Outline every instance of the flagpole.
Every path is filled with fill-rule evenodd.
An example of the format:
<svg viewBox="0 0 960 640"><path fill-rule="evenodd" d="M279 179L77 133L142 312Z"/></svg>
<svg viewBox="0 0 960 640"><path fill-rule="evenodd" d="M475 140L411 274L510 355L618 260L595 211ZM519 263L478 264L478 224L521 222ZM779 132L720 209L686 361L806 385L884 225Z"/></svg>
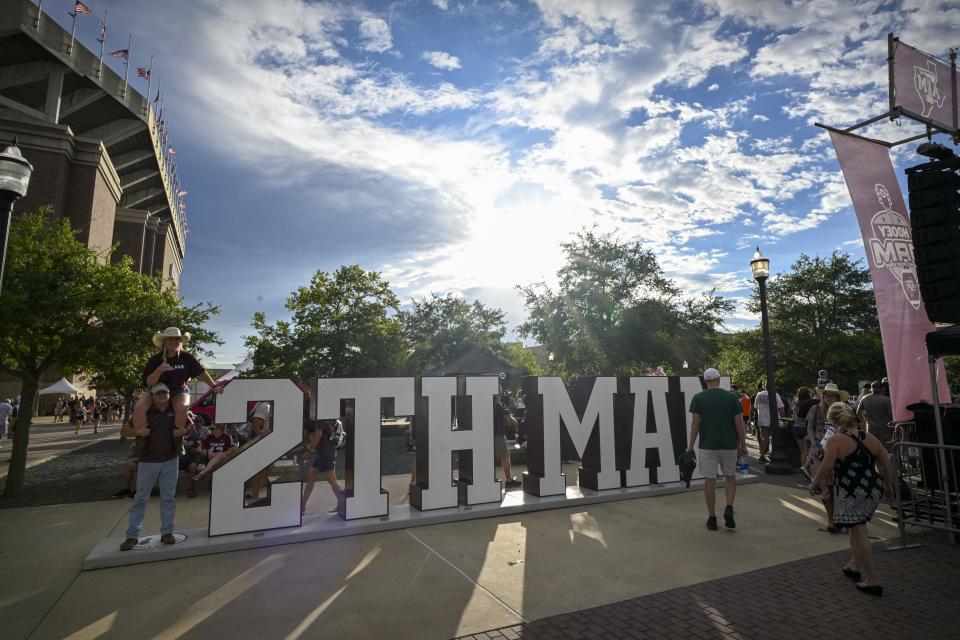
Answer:
<svg viewBox="0 0 960 640"><path fill-rule="evenodd" d="M147 74L148 86L146 94L146 104L147 104L144 115L149 116L149 113L151 105L152 104L149 97L151 95L152 79L152 72L153 56L151 56Z"/></svg>
<svg viewBox="0 0 960 640"><path fill-rule="evenodd" d="M122 92L121 97L125 99L128 82L128 75L132 51L132 34L130 34L128 41L127 55L125 63L125 67L124 84Z"/></svg>
<svg viewBox="0 0 960 640"><path fill-rule="evenodd" d="M39 0L37 7L37 15L34 22L34 26L36 30L38 30L42 13L43 0Z"/></svg>
<svg viewBox="0 0 960 640"><path fill-rule="evenodd" d="M101 28L99 42L100 42L99 65L97 73L97 78L102 78L103 59L107 24L107 11L105 8L104 16Z"/></svg>
<svg viewBox="0 0 960 640"><path fill-rule="evenodd" d="M77 11L74 11L69 14L73 17L73 21L71 33L71 39L69 47L68 45L67 53L72 55L75 38L75 35L78 13Z"/></svg>
<svg viewBox="0 0 960 640"><path fill-rule="evenodd" d="M151 110L152 108L152 104L155 103L159 106L159 101L162 84L162 77L158 77L158 91L156 97L151 105ZM156 113L155 114L154 128L156 132L158 127L159 117L159 113L156 108L152 110ZM148 92L148 100L149 98L149 90ZM152 72L151 75L152 78Z"/></svg>

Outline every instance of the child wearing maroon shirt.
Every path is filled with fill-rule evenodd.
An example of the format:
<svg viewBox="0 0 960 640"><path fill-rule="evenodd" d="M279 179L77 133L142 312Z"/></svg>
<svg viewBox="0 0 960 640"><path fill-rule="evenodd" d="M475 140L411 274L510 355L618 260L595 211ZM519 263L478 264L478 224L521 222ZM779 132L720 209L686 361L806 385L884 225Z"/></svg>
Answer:
<svg viewBox="0 0 960 640"><path fill-rule="evenodd" d="M225 432L224 425L220 424L214 424L210 435L203 441L202 448L203 452L208 456L208 461L207 466L193 477L194 482L199 481L208 474L212 472L216 467L225 462L233 454L235 446L229 434Z"/></svg>

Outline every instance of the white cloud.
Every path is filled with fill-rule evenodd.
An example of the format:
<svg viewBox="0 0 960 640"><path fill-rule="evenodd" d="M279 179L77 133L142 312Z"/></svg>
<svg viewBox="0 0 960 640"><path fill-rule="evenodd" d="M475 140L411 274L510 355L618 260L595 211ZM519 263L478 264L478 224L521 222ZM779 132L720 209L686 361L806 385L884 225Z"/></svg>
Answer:
<svg viewBox="0 0 960 640"><path fill-rule="evenodd" d="M383 19L373 16L367 16L362 19L359 24L359 31L362 45L365 50L381 53L390 49L393 47L391 32L389 26Z"/></svg>
<svg viewBox="0 0 960 640"><path fill-rule="evenodd" d="M443 11L448 11L448 0L431 0L432 4L433 4L437 7Z"/></svg>
<svg viewBox="0 0 960 640"><path fill-rule="evenodd" d="M445 70L453 70L461 68L461 66L459 58L448 53L440 51L424 51L421 57L434 67Z"/></svg>
<svg viewBox="0 0 960 640"><path fill-rule="evenodd" d="M716 83L712 83L707 89L709 92L713 92L719 90L719 84Z"/></svg>

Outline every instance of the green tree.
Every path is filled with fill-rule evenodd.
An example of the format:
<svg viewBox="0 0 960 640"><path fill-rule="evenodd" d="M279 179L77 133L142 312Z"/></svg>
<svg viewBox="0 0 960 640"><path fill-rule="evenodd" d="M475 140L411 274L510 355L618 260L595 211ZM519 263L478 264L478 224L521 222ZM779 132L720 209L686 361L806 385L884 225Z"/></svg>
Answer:
<svg viewBox="0 0 960 640"><path fill-rule="evenodd" d="M341 266L333 275L318 270L308 286L299 288L291 294L285 305L292 318L269 325L263 313L256 313L251 324L256 334L245 338L246 345L253 355L254 367L250 374L288 377L303 381L316 377L351 377L393 375L399 372L403 357L403 343L400 324L397 314L399 300L378 272L364 271L359 265Z"/></svg>
<svg viewBox="0 0 960 640"><path fill-rule="evenodd" d="M137 304L152 308L157 288L149 279L132 272L127 262L110 263L109 256L101 256L75 239L75 233L67 220L53 218L48 208L37 214L20 214L11 225L6 271L0 301L3 312L0 324L0 371L21 379L21 410L15 423L13 450L3 495L10 497L17 494L23 485L32 416L41 375L53 368L68 374L90 369L115 355L112 345L128 340L132 327L123 321ZM136 328L143 340L150 339L144 333L154 322Z"/></svg>
<svg viewBox="0 0 960 640"><path fill-rule="evenodd" d="M478 300L470 304L455 295L449 293L413 301L411 310L400 312L399 317L409 349L405 365L406 372L411 375L422 375L461 356L475 346L483 347L496 355L504 355L505 350L502 340L506 331L503 310L487 307Z"/></svg>
<svg viewBox="0 0 960 640"><path fill-rule="evenodd" d="M779 273L768 281L768 307L777 387L791 393L801 386L810 386L816 381L818 369L827 369L832 380L846 390L855 392L857 380L878 379L884 375L885 368L878 319L869 271L860 261L854 261L849 254L835 252L826 258L801 255L787 272ZM720 364L729 371L742 371L744 385L763 378L762 337L760 328L722 340ZM759 314L759 293L755 290L748 309Z"/></svg>
<svg viewBox="0 0 960 640"><path fill-rule="evenodd" d="M684 296L674 282L665 277L654 254L637 243L619 240L609 234L599 234L594 230L582 230L569 242L561 244L567 256L565 264L558 272L558 288L552 289L543 282L519 287L529 318L518 328L522 335L535 338L554 356L553 366L571 376L594 374L619 375L639 374L655 366L663 366L670 371L681 371L683 361L696 371L709 361L715 349L714 330L722 321L722 316L732 310L732 305L712 291L697 297Z"/></svg>
<svg viewBox="0 0 960 640"><path fill-rule="evenodd" d="M191 334L188 350L199 357L212 354L203 346L210 343L223 344L217 334L204 326L219 309L208 302L186 306L173 288L164 286L160 278L143 276L132 271L129 257L124 257L116 277L125 281L124 285L113 290L115 298L110 303L118 312L103 321L103 331L98 333L98 344L86 369L92 376L92 384L99 390L117 390L126 400L126 410L130 410L134 394L142 385L143 368L147 360L158 352L151 339L153 331L174 325Z"/></svg>

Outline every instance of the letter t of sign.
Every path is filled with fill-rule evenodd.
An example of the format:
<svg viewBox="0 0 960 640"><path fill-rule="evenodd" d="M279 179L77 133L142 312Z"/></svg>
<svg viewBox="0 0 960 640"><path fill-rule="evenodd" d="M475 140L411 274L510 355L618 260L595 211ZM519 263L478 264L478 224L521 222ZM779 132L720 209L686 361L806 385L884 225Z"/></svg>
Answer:
<svg viewBox="0 0 960 640"><path fill-rule="evenodd" d="M395 398L395 415L412 415L414 411L414 378L382 378L326 379L317 379L317 392L315 396L315 417L319 420L340 418L340 404L342 400L355 399L353 425L347 425L347 454L345 499L341 499L338 505L339 515L346 520L369 517L389 515L389 495L381 488L380 461L381 433L381 398Z"/></svg>

